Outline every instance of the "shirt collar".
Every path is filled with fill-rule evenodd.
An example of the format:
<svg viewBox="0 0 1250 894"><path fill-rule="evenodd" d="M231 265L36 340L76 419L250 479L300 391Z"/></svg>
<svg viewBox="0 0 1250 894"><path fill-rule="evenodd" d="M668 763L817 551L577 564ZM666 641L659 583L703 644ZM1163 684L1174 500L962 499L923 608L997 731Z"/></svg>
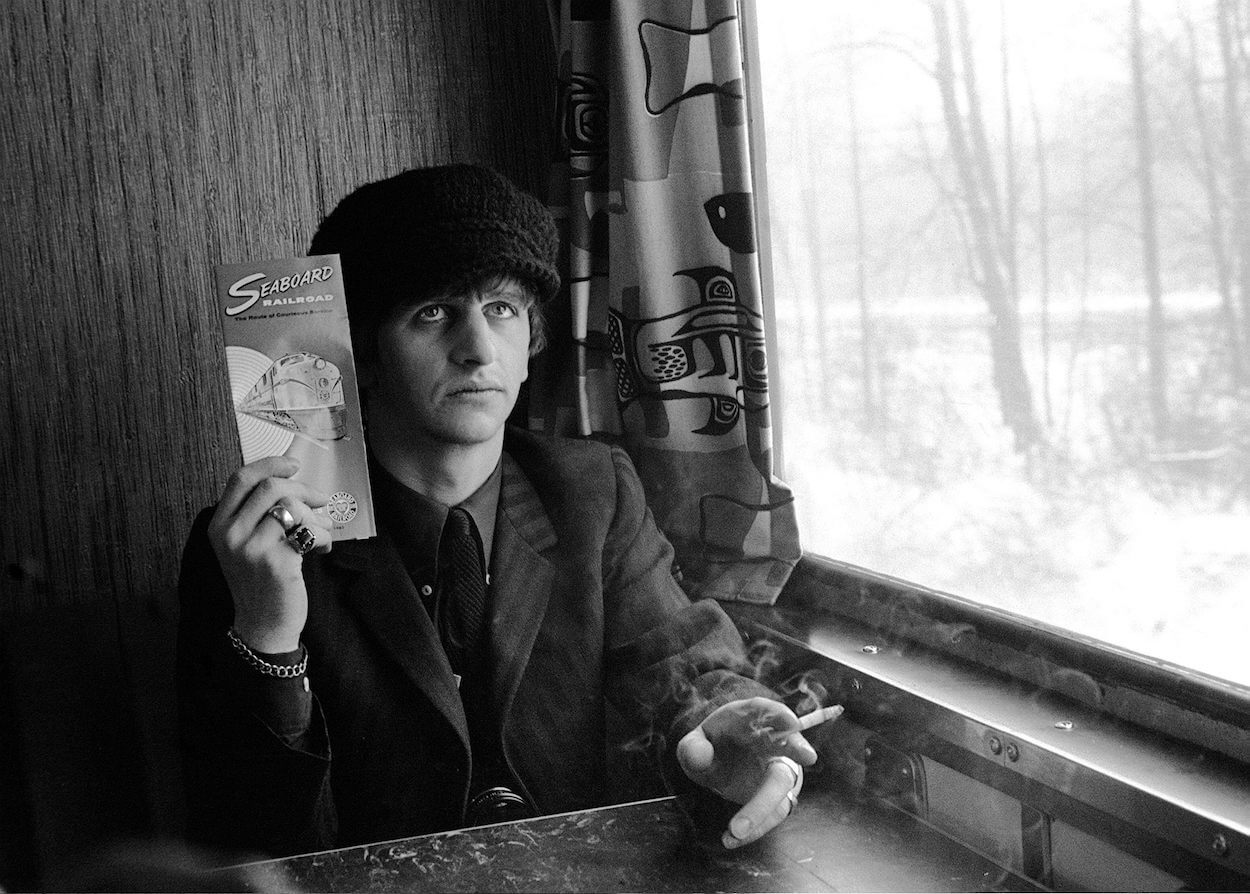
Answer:
<svg viewBox="0 0 1250 894"><path fill-rule="evenodd" d="M396 479L370 454L370 473L379 524L388 531L395 543L405 566L414 579L431 580L435 578L438 547L446 517L451 507L416 491ZM485 482L472 494L458 505L468 511L476 524L483 546L483 567L489 569L502 477L502 458Z"/></svg>

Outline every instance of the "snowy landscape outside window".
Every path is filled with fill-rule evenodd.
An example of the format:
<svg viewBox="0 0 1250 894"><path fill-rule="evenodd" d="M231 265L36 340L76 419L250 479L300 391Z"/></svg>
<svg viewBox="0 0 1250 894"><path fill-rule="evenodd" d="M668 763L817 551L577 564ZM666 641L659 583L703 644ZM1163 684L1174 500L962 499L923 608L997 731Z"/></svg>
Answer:
<svg viewBox="0 0 1250 894"><path fill-rule="evenodd" d="M778 356L773 359L785 478L795 491L804 549L971 599L1240 684L1250 684L1244 639L1250 627L1250 134L1244 129L1250 94L1250 4L1243 0L888 0L878 3L771 0L756 3Z"/></svg>

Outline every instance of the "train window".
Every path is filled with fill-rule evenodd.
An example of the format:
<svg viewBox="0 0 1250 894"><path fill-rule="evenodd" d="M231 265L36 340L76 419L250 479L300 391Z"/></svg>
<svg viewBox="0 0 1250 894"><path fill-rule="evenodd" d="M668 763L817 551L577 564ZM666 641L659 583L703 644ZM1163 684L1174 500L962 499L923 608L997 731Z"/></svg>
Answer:
<svg viewBox="0 0 1250 894"><path fill-rule="evenodd" d="M966 597L1129 650L1242 684L1250 684L1242 639L1250 623L1250 137L1242 128L1250 93L1250 22L1243 4L1221 0L1055 0L1041 5L989 0L867 3L791 0L752 4L762 109L766 206L778 342L773 364L784 476L795 492L805 550Z"/></svg>

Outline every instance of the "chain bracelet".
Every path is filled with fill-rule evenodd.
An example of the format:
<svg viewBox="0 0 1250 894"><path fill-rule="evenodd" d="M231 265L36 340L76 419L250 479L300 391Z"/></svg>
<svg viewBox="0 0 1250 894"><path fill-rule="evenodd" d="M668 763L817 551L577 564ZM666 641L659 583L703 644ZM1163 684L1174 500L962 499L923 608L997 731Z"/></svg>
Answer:
<svg viewBox="0 0 1250 894"><path fill-rule="evenodd" d="M265 675L282 678L296 678L304 675L307 669L308 655L306 647L301 643L301 659L296 665L277 665L265 660L242 641L233 628L230 628L227 633L228 638L235 651L254 669Z"/></svg>

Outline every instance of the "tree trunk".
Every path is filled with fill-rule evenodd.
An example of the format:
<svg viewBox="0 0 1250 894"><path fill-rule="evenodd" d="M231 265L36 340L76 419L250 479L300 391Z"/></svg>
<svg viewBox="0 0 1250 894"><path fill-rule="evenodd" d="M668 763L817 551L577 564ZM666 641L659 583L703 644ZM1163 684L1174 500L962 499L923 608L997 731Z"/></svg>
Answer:
<svg viewBox="0 0 1250 894"><path fill-rule="evenodd" d="M1014 140L1013 107L1011 99L1006 0L1000 0L1000 21L1001 25L1000 46L1004 140L1004 182L1006 213L1003 242L1005 263L1011 300L1018 306L1020 299L1018 252L1019 191Z"/></svg>
<svg viewBox="0 0 1250 894"><path fill-rule="evenodd" d="M1150 412L1155 442L1162 443L1167 440L1169 429L1167 395L1166 342L1157 229L1157 206L1153 181L1153 160L1154 150L1147 105L1140 0L1131 0L1130 47L1135 125L1138 160L1137 174L1140 198L1143 262L1148 301L1147 350Z"/></svg>
<svg viewBox="0 0 1250 894"><path fill-rule="evenodd" d="M992 169L988 165L988 143L982 123L964 0L954 0L961 27L960 38L965 79L965 96L969 104L968 133L958 106L952 34L944 0L931 0L930 5L935 29L937 56L935 70L952 156L956 168L972 243L969 251L974 260L973 277L991 313L990 337L994 379L1004 420L1014 434L1017 449L1025 450L1043 441L1043 434L1035 412L1022 352L1018 309L1010 296L1008 282L1003 270L999 205Z"/></svg>
<svg viewBox="0 0 1250 894"><path fill-rule="evenodd" d="M818 360L818 367L815 371L815 383L822 411L831 410L835 404L830 383L833 377L827 366L835 355L830 343L832 323L828 305L832 298L832 291L828 288L823 259L824 243L821 208L817 198L817 185L809 182L801 186L801 203L807 246L807 256L811 265L814 287L810 293L815 315L815 356Z"/></svg>
<svg viewBox="0 0 1250 894"><path fill-rule="evenodd" d="M1218 0L1217 18L1224 74L1225 126L1225 143L1231 181L1230 188L1232 206L1231 227L1235 254L1232 260L1240 299L1243 345L1250 346L1250 161L1245 150L1242 114L1241 86L1246 70L1243 59L1237 49L1241 37L1237 23L1236 0Z"/></svg>
<svg viewBox="0 0 1250 894"><path fill-rule="evenodd" d="M1035 140L1035 156L1038 175L1037 240L1039 257L1039 292L1041 339L1041 387L1045 419L1048 430L1054 424L1050 377L1051 355L1050 306L1050 247L1048 162L1042 123L1031 81L1029 87L1030 110Z"/></svg>
<svg viewBox="0 0 1250 894"><path fill-rule="evenodd" d="M1085 345L1089 326L1089 296L1093 265L1093 223L1091 173L1093 148L1088 132L1082 128L1079 134L1081 148L1079 229L1081 252L1078 313L1069 342L1071 346L1065 375L1066 387L1063 408L1063 417L1060 427L1060 436L1065 442L1069 441L1076 388L1075 379L1078 359ZM1081 120L1087 119L1087 113L1082 111Z"/></svg>
<svg viewBox="0 0 1250 894"><path fill-rule="evenodd" d="M863 194L860 135L856 93L853 39L849 41L846 55L847 109L850 129L852 190L856 235L856 284L861 326L861 373L864 425L867 430L875 430L881 421L876 396L875 371L875 340L872 315L867 292L867 240Z"/></svg>
<svg viewBox="0 0 1250 894"><path fill-rule="evenodd" d="M1190 49L1189 83L1202 162L1201 174L1208 207L1208 235L1221 303L1229 356L1229 370L1232 383L1237 386L1245 380L1244 364L1241 352L1241 336L1233 284L1233 273L1226 245L1226 235L1223 217L1223 205L1219 182L1215 150L1205 110L1201 86L1202 76L1197 42L1192 21L1186 20L1186 26Z"/></svg>

